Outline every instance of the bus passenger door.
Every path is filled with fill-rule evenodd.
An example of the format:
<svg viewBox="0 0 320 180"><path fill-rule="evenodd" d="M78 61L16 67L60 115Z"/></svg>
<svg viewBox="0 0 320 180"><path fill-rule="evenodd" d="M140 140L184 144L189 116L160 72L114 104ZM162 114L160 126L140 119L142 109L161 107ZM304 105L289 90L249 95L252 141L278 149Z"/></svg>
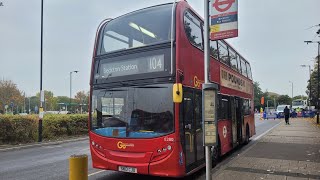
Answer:
<svg viewBox="0 0 320 180"><path fill-rule="evenodd" d="M196 167L202 161L204 161L204 152L203 139L202 116L202 95L201 90L195 90L184 88L183 108L183 112L184 136L185 151L186 161L186 170L189 171Z"/></svg>
<svg viewBox="0 0 320 180"><path fill-rule="evenodd" d="M230 99L231 101L231 106L232 122L232 141L233 147L236 147L238 144L237 123L237 105L235 97L231 97Z"/></svg>
<svg viewBox="0 0 320 180"><path fill-rule="evenodd" d="M195 132L194 128L195 128L194 124L194 120L193 101L193 94L192 90L188 90L187 88L184 88L183 96L183 114L182 118L184 127L184 136L185 156L186 166L187 168L194 163L195 163L196 160L194 146L194 138Z"/></svg>
<svg viewBox="0 0 320 180"><path fill-rule="evenodd" d="M236 125L237 129L237 139L239 145L242 141L242 131L243 117L242 106L243 102L242 104L242 99L238 97L235 98L236 112L236 119L237 127Z"/></svg>

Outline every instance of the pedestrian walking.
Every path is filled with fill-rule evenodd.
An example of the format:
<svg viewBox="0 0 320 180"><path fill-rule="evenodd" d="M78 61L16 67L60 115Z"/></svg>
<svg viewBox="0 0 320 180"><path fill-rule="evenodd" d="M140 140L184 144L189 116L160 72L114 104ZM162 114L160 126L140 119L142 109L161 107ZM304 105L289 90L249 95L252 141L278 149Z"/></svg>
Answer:
<svg viewBox="0 0 320 180"><path fill-rule="evenodd" d="M289 121L290 111L286 105L284 111L285 120L286 124L289 124Z"/></svg>

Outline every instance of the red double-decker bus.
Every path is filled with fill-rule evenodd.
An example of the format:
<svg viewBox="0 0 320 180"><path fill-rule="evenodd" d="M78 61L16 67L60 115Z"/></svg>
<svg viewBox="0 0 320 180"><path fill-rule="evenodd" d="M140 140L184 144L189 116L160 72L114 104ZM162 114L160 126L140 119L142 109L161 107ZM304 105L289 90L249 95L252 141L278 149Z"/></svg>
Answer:
<svg viewBox="0 0 320 180"><path fill-rule="evenodd" d="M205 156L203 142L202 107L202 85L204 78L203 21L185 1L181 1L175 4L164 4L143 9L112 19L105 20L98 28L94 50L90 86L90 110L89 122L90 148L92 157L93 167L102 169L159 176L179 177L188 175L205 166ZM210 41L210 48L211 56L210 60L209 77L210 82L217 84L219 89L218 98L217 146L212 150L212 159L215 163L218 157L230 151L237 146L248 142L250 137L255 134L255 129L253 109L253 85L250 64L229 45L224 41ZM173 103L174 86L177 83L182 84L181 92L183 96L182 103Z"/></svg>

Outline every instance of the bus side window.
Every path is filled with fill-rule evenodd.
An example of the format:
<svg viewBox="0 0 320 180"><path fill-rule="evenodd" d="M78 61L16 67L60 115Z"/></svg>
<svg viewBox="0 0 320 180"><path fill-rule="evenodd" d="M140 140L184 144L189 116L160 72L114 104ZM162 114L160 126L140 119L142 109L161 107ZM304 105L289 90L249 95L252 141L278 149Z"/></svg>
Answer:
<svg viewBox="0 0 320 180"><path fill-rule="evenodd" d="M246 63L247 70L247 74L249 79L252 80L252 75L251 68L249 63Z"/></svg>
<svg viewBox="0 0 320 180"><path fill-rule="evenodd" d="M218 115L218 119L230 119L231 117L230 105L230 101L228 96L219 96L222 98L219 98Z"/></svg>
<svg viewBox="0 0 320 180"><path fill-rule="evenodd" d="M218 60L218 50L217 41L210 41L210 55L214 57L216 59L214 60Z"/></svg>
<svg viewBox="0 0 320 180"><path fill-rule="evenodd" d="M184 25L186 34L188 38L191 43L192 44L198 48L202 50L203 48L202 30L201 27L201 21L189 12L186 12L184 16Z"/></svg>
<svg viewBox="0 0 320 180"><path fill-rule="evenodd" d="M245 75L243 76L248 77L247 72L246 64L245 60L241 57L240 59L241 65L241 69L242 75Z"/></svg>
<svg viewBox="0 0 320 180"><path fill-rule="evenodd" d="M230 60L231 68L236 71L238 71L238 66L237 57L238 57L236 53L233 49L229 48L229 52Z"/></svg>
<svg viewBox="0 0 320 180"><path fill-rule="evenodd" d="M248 99L244 99L243 101L243 105L244 115L250 115L251 114L251 110L250 101Z"/></svg>
<svg viewBox="0 0 320 180"><path fill-rule="evenodd" d="M230 61L228 52L228 48L227 44L222 41L219 40L218 42L219 58L220 61L228 66L230 66Z"/></svg>

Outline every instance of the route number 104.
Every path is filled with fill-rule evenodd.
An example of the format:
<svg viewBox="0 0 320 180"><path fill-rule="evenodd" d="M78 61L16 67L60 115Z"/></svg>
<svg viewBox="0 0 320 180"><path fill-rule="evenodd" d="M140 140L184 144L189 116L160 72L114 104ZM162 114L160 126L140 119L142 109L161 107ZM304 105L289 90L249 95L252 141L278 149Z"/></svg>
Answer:
<svg viewBox="0 0 320 180"><path fill-rule="evenodd" d="M154 70L158 71L156 70L163 70L163 59L158 57L151 57L149 60L149 69L154 71Z"/></svg>

